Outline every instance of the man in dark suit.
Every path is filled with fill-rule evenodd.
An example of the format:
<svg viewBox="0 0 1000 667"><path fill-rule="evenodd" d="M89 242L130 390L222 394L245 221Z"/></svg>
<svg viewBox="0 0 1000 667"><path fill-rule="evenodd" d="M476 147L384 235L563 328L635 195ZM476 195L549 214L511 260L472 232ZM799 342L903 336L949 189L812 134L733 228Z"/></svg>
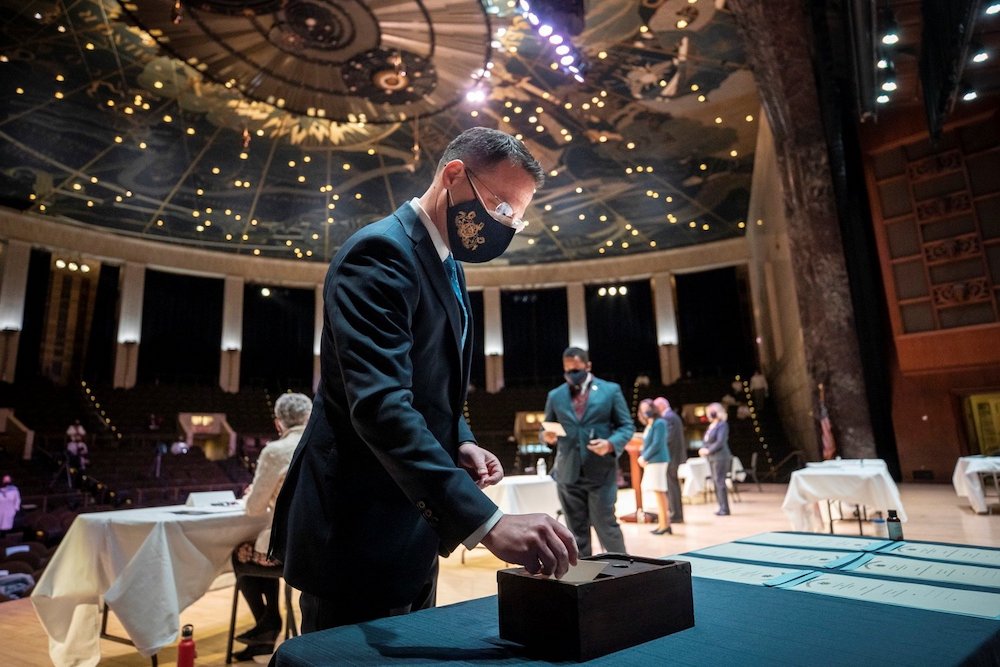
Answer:
<svg viewBox="0 0 1000 667"><path fill-rule="evenodd" d="M681 417L674 411L666 398L660 397L653 402L659 407L668 427L668 447L670 458L668 465L668 492L670 519L671 523L683 523L683 513L682 492L678 476L678 466L686 461L688 452L686 440L684 434L684 426Z"/></svg>
<svg viewBox="0 0 1000 667"><path fill-rule="evenodd" d="M548 393L545 410L545 421L558 422L566 433L563 437L552 431L543 431L543 440L548 444L557 446L553 475L557 483L559 499L569 527L573 533L581 556L591 556L591 525L595 530L605 552L625 553L624 539L615 515L615 505L617 494L617 460L634 433L635 427L619 385L596 378L591 373L591 364L587 351L576 347L568 347L562 356L566 382Z"/></svg>
<svg viewBox="0 0 1000 667"><path fill-rule="evenodd" d="M482 544L505 561L524 565L530 571L562 575L577 556L571 533L547 515L504 515L480 490L501 480L504 471L494 455L478 446L462 413L473 351L470 306L459 261L488 261L505 251L544 173L520 141L494 129L474 128L461 134L447 146L428 190L381 221L370 224L348 239L332 261L324 286L324 319L321 343L321 379L310 420L293 457L273 515L271 556L283 561L286 582L301 590L303 632L363 621L434 606L438 555L447 555L460 545Z"/></svg>

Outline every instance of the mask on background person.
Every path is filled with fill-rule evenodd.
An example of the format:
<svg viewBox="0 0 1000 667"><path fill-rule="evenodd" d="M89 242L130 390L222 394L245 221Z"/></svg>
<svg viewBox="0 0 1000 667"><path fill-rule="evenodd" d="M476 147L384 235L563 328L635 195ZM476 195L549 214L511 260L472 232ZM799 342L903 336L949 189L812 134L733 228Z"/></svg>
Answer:
<svg viewBox="0 0 1000 667"><path fill-rule="evenodd" d="M648 410L644 412L644 416L648 419L652 419L655 418L656 413L652 410Z"/></svg>
<svg viewBox="0 0 1000 667"><path fill-rule="evenodd" d="M509 246L515 233L514 229L494 219L476 195L472 200L458 204L452 203L450 191L448 191L449 206L446 211L446 222L451 252L455 259L462 262L479 263L487 262L496 258L503 254Z"/></svg>
<svg viewBox="0 0 1000 667"><path fill-rule="evenodd" d="M586 380L588 373L584 368L565 372L564 377L569 385L575 388L579 389Z"/></svg>

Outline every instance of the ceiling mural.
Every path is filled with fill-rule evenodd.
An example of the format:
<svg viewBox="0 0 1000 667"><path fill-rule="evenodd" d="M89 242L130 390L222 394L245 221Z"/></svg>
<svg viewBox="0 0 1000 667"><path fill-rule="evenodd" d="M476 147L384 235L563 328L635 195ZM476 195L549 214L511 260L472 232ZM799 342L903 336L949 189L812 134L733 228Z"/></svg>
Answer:
<svg viewBox="0 0 1000 667"><path fill-rule="evenodd" d="M543 9L573 5L563 0L531 5L489 0L143 0L0 0L0 204L60 221L202 248L307 261L327 261L350 234L424 191L445 144L462 129L476 125L496 126L521 137L549 173L526 216L530 223L499 262L523 264L630 255L743 235L757 129L758 97L726 0L588 1L583 23L547 25Z"/></svg>

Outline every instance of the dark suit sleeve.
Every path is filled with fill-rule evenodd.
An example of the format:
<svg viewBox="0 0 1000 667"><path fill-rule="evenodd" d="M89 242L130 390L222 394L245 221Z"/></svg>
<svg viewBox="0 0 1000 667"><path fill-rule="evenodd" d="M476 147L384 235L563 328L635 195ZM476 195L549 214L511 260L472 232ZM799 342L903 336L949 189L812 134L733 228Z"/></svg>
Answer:
<svg viewBox="0 0 1000 667"><path fill-rule="evenodd" d="M458 415L458 422L457 424L459 436L459 444L467 442L478 443L472 432L470 427L463 414Z"/></svg>
<svg viewBox="0 0 1000 667"><path fill-rule="evenodd" d="M615 385L611 418L612 434L609 438L615 449L616 455L620 455L624 450L625 446L631 439L635 431L635 426L619 385Z"/></svg>
<svg viewBox="0 0 1000 667"><path fill-rule="evenodd" d="M424 416L413 407L413 378L421 369L412 367L414 305L421 299L435 299L432 293L421 293L419 279L421 269L414 254L385 237L374 237L361 241L347 253L327 286L325 298L353 426L391 477L439 534L442 554L450 552L495 513L497 507L479 490L467 472L459 467L428 427ZM464 419L459 415L458 435L472 435ZM450 363L439 356L432 363Z"/></svg>

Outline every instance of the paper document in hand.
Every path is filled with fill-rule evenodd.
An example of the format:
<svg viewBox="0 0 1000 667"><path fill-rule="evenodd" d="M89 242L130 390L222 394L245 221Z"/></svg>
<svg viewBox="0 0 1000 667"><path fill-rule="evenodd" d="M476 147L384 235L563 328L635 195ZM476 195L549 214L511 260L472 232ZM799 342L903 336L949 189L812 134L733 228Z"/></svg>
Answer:
<svg viewBox="0 0 1000 667"><path fill-rule="evenodd" d="M568 583L582 583L594 580L604 569L609 563L602 561L597 561L579 560L576 566L570 566L566 574L559 580Z"/></svg>
<svg viewBox="0 0 1000 667"><path fill-rule="evenodd" d="M543 421L542 424L543 431L548 432L552 432L561 437L565 437L566 433L564 429L560 423L556 422Z"/></svg>

